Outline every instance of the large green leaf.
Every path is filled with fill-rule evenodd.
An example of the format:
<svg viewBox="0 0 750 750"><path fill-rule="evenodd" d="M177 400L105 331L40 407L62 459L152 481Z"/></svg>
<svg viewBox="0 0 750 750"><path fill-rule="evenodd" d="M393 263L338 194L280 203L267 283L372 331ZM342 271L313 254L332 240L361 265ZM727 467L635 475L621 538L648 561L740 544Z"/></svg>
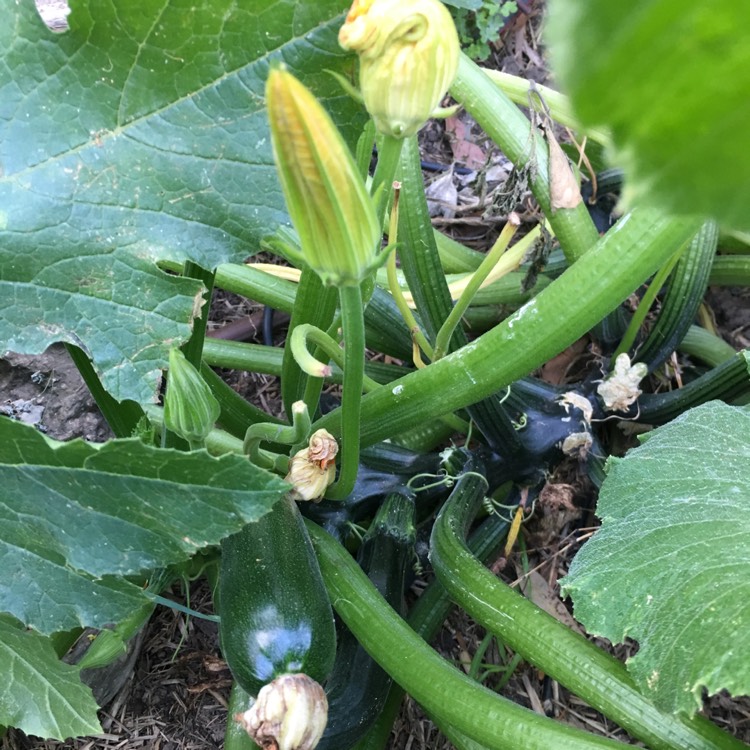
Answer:
<svg viewBox="0 0 750 750"><path fill-rule="evenodd" d="M665 710L694 713L700 706L703 688L712 694L724 688L734 695L750 694L750 662L747 657L750 627L750 409L712 402L693 409L649 434L645 444L629 452L624 459L611 460L611 468L601 488L597 512L603 522L600 531L578 552L562 590L573 597L576 616L590 632L619 643L627 636L638 640L639 652L627 664L642 690Z"/></svg>
<svg viewBox="0 0 750 750"><path fill-rule="evenodd" d="M340 50L335 36L347 3L340 0L115 0L111 3L73 1L69 32L55 35L45 27L31 2L0 1L0 303L0 349L37 354L54 341L69 341L88 351L107 388L118 399L130 398L144 403L152 397L169 344L186 340L194 311L195 285L161 279L152 265L156 259L192 260L208 269L228 260L239 261L257 251L259 240L287 219L273 164L265 111L264 84L269 66L282 61L318 94L352 142L361 112L325 69L349 72L354 61Z"/></svg>
<svg viewBox="0 0 750 750"><path fill-rule="evenodd" d="M101 731L97 716L97 706L90 689L81 683L78 669L60 661L47 638L17 627L7 618L0 616L0 675L4 676L0 684L0 724L21 728L28 734L46 738L63 739L73 736L94 734Z"/></svg>
<svg viewBox="0 0 750 750"><path fill-rule="evenodd" d="M254 466L240 455L226 455L216 459L203 452L190 453L152 448L134 439L112 441L98 448L80 441L53 446L36 430L0 417L0 570L0 612L7 612L45 635L83 625L98 627L121 620L145 601L142 589L122 578L185 560L202 548L214 544L265 513L289 486L276 477Z"/></svg>
<svg viewBox="0 0 750 750"><path fill-rule="evenodd" d="M674 213L694 212L711 216L745 230L750 229L750 151L747 147L747 123L750 118L750 29L747 5L733 0L638 0L634 2L601 2L597 0L550 0L547 33L553 66L571 99L583 126L610 126L619 161L626 169L631 199L656 204Z"/></svg>
<svg viewBox="0 0 750 750"><path fill-rule="evenodd" d="M62 340L79 346L90 356L105 388L119 400L130 399L143 404L152 403L171 347L179 345L189 337L202 290L200 282L165 275L152 264L116 248L98 254L94 251L83 257L62 258L51 250L37 253L0 245L0 349L36 355L55 342Z"/></svg>

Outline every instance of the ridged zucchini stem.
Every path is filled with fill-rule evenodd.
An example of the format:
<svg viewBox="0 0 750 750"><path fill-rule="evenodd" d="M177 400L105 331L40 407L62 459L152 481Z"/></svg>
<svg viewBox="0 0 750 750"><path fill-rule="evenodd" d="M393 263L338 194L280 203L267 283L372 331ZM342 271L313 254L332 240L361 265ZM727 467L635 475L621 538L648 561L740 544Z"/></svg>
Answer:
<svg viewBox="0 0 750 750"><path fill-rule="evenodd" d="M517 215L512 214L479 268L475 271L438 332L436 336L433 360L439 359L446 354L452 336L482 283L502 259L508 272L519 266L525 253L523 249L519 252L506 251L520 224L520 220Z"/></svg>
<svg viewBox="0 0 750 750"><path fill-rule="evenodd" d="M454 605L439 580L434 579L426 588L408 614L407 622L416 633L429 643L437 634ZM509 527L508 521L498 515L494 514L487 518L471 536L469 546L478 559L487 562L493 559L502 546ZM398 712L405 691L399 685L393 685L383 710L377 721L363 739L355 746L354 750L383 750Z"/></svg>
<svg viewBox="0 0 750 750"><path fill-rule="evenodd" d="M446 274L472 272L478 268L484 258L484 253L469 248L454 239L443 234L437 230L433 231L442 267Z"/></svg>
<svg viewBox="0 0 750 750"><path fill-rule="evenodd" d="M680 352L696 358L709 365L715 367L734 357L737 352L729 343L702 327L691 325L677 348Z"/></svg>
<svg viewBox="0 0 750 750"><path fill-rule="evenodd" d="M750 286L750 255L719 255L714 260L709 278L709 285L728 286Z"/></svg>
<svg viewBox="0 0 750 750"><path fill-rule="evenodd" d="M472 617L525 659L557 681L654 750L738 750L744 745L701 717L686 719L658 710L639 692L624 665L579 634L571 630L505 584L475 558L466 544L465 534L481 503L482 478L468 473L461 477L437 518L432 533L430 558L436 574L454 601Z"/></svg>
<svg viewBox="0 0 750 750"><path fill-rule="evenodd" d="M381 228L383 225L392 189L392 185L398 166L404 140L385 135L378 139L379 144L377 165L373 176L372 189L372 196L376 201L377 215Z"/></svg>
<svg viewBox="0 0 750 750"><path fill-rule="evenodd" d="M714 221L707 221L679 257L669 279L660 312L646 339L637 351L637 361L646 363L651 373L668 359L685 335L695 319L705 294L718 240L718 228ZM659 291L660 281L655 277L648 291ZM628 350L621 344L621 351Z"/></svg>
<svg viewBox="0 0 750 750"><path fill-rule="evenodd" d="M731 402L750 393L750 352L745 350L736 353L732 359L727 360L715 368L679 389L661 394L643 394L638 401L638 421L656 425L665 423L675 418L688 409L715 399Z"/></svg>
<svg viewBox="0 0 750 750"><path fill-rule="evenodd" d="M327 533L311 522L308 527L330 597L337 612L362 645L385 670L431 714L490 750L550 750L612 750L625 747L620 743L559 724L503 698L473 681L436 653L383 599L347 551Z"/></svg>
<svg viewBox="0 0 750 750"><path fill-rule="evenodd" d="M468 111L482 128L515 165L517 169L528 168L531 190L548 220L569 262L573 263L594 246L599 236L582 200L575 208L551 209L549 158L541 133L531 125L525 115L520 110L475 63L462 53L460 58L457 77L450 92Z"/></svg>
<svg viewBox="0 0 750 750"><path fill-rule="evenodd" d="M395 248L390 254L386 263L386 271L389 291L401 315L411 334L414 344L431 359L433 358L433 348L422 331L406 301L397 279L396 252ZM390 215L389 244L397 245L398 239L399 191L395 191L393 205ZM418 351L415 350L413 357L416 365L420 357Z"/></svg>
<svg viewBox="0 0 750 750"><path fill-rule="evenodd" d="M239 264L230 263L217 266L214 283L216 287L244 296L257 302L288 313L292 313L296 292L296 284L248 266ZM179 270L179 265L166 261L160 262L160 266L170 270Z"/></svg>
<svg viewBox="0 0 750 750"><path fill-rule="evenodd" d="M612 361L616 360L620 354L628 352L634 344L641 326L645 320L661 288L674 269L684 249L681 249L658 270L640 301L637 308L630 321L618 347L612 355ZM637 355L636 360L641 361Z"/></svg>
<svg viewBox="0 0 750 750"><path fill-rule="evenodd" d="M208 338L205 343L203 362L209 366L260 373L276 376L281 375L283 354L280 348L244 342ZM400 366L371 360L365 364L365 374L377 384L384 384L403 376L412 370ZM330 376L330 382L341 383L343 379L341 369L335 361Z"/></svg>
<svg viewBox="0 0 750 750"><path fill-rule="evenodd" d="M476 403L529 373L578 339L609 311L616 307L675 252L699 227L697 220L665 216L656 209L640 208L627 215L599 240L596 248L588 252L559 278L518 311L476 340L436 362L364 397L362 403L362 437L364 444L371 444L400 433L412 425ZM337 409L316 422L314 429L325 428L335 434L342 417Z"/></svg>
<svg viewBox="0 0 750 750"><path fill-rule="evenodd" d="M399 203L399 224L398 233L401 267L423 325L423 329L428 339L434 343L434 337L452 309L452 300L440 262L424 191L424 181L421 169L420 154L416 136L405 139L401 155L400 169L401 189Z"/></svg>
<svg viewBox="0 0 750 750"><path fill-rule="evenodd" d="M415 136L406 140L401 156L401 176L402 186L399 207L399 221L400 257L403 271L422 321L427 338L434 343L439 331L451 314L453 303L442 268L428 210L421 167L419 148ZM481 404L472 405L471 416L492 447L504 446L511 454L520 450L520 442L511 421L499 399L488 393ZM447 350L455 350L466 344L467 339L462 329L458 328L441 345Z"/></svg>
<svg viewBox="0 0 750 750"><path fill-rule="evenodd" d="M568 97L553 89L530 81L526 78L487 68L481 70L515 103L524 107L528 106L530 93L534 91L543 97L552 118L564 126L581 132L581 128L575 117ZM607 129L593 128L587 128L582 131L589 139L607 147L611 145L611 138Z"/></svg>

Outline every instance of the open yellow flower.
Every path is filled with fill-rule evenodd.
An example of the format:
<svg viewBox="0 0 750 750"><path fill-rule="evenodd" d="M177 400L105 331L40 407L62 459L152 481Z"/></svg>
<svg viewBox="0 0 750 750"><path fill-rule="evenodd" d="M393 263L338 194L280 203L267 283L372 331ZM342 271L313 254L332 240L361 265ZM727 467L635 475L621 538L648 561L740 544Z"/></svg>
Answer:
<svg viewBox="0 0 750 750"><path fill-rule="evenodd" d="M449 12L439 0L355 0L339 33L339 42L344 49L356 51L360 60L360 85L366 106L380 132L398 138L410 136L417 132L437 108L456 75L460 46L454 22Z"/></svg>
<svg viewBox="0 0 750 750"><path fill-rule="evenodd" d="M310 91L284 68L270 71L266 87L267 106L274 154L282 187L291 219L299 235L305 260L320 276L325 283L337 286L358 284L373 267L379 249L381 236L374 205L358 172L351 154L330 117Z"/></svg>

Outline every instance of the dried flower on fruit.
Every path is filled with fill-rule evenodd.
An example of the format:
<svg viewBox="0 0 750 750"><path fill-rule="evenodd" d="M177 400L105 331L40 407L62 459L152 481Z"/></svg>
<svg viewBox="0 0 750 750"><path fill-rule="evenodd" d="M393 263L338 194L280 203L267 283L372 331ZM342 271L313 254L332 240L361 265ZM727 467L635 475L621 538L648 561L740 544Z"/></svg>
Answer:
<svg viewBox="0 0 750 750"><path fill-rule="evenodd" d="M248 711L235 717L242 725L254 742L264 750L313 750L320 741L327 722L328 705L325 693L320 685L305 674L286 674L275 679L260 690L256 701Z"/></svg>
<svg viewBox="0 0 750 750"><path fill-rule="evenodd" d="M317 501L321 499L329 485L333 483L336 471L335 460L338 450L338 445L334 437L322 428L314 433L309 440L308 447L297 452L290 460L289 469L285 480L293 485L291 493L295 500L306 501Z"/></svg>
<svg viewBox="0 0 750 750"><path fill-rule="evenodd" d="M632 364L628 355L624 353L617 357L613 372L597 386L597 391L604 402L606 408L611 411L626 411L635 402L642 392L638 385L648 372L648 366L643 363Z"/></svg>

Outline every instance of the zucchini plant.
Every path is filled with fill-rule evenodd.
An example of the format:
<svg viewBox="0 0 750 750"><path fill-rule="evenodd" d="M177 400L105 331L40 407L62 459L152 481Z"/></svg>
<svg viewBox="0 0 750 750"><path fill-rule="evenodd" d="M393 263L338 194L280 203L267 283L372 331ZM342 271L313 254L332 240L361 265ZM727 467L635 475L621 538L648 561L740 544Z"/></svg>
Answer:
<svg viewBox="0 0 750 750"><path fill-rule="evenodd" d="M554 66L569 96L480 68L462 53L450 13L435 0L242 0L230 4L76 0L64 33L47 30L31 2L0 1L5 22L0 29L0 334L2 350L34 354L63 341L116 437L108 442L60 441L0 416L0 553L6 574L0 589L0 725L45 738L84 736L100 732L96 703L81 674L114 658L159 603L162 586L203 566L212 573L220 650L234 678L225 746L294 748L383 748L403 690L413 695L457 748L613 748L622 744L532 713L453 667L428 645L453 601L523 658L575 693L652 750L728 750L746 745L698 714L704 692L750 693L750 667L739 646L750 637L746 475L748 352L734 352L701 322L707 285L746 285L750 276L746 118L750 43L736 2L645 0L636 6L551 0L547 30ZM516 594L485 567L509 534L509 550L527 501L563 461L601 490L602 532L584 547L563 583L590 634L637 638L642 651L626 666ZM463 107L514 165L539 218L523 225L511 210L493 247L479 253L432 229L416 135L429 118L448 116ZM210 301L221 289L291 315L284 348L208 338ZM266 373L279 378L280 410L275 415L245 401L218 376L215 367ZM539 367L585 336L597 368L561 389L539 378ZM416 529L430 530L429 560L437 577L409 612L403 605ZM561 125L596 144L605 173L572 162L557 142ZM612 420L659 428L625 458L609 457ZM514 524L491 516L466 540L482 500L509 486ZM618 197L617 220L602 232L588 208L597 187ZM61 659L86 627L100 629L90 656L74 666ZM689 355L679 379L655 379L677 352Z"/></svg>

